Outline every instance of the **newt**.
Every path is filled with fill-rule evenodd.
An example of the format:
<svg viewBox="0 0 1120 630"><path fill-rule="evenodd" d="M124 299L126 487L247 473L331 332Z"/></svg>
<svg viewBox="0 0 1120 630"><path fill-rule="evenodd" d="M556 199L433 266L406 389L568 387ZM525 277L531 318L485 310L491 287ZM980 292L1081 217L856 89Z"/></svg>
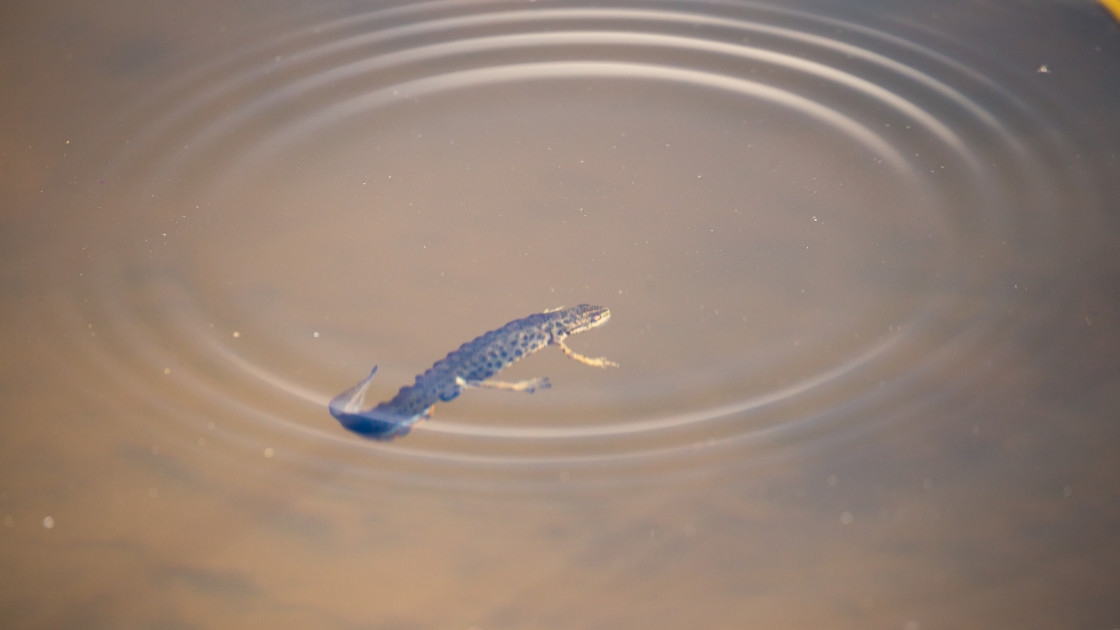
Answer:
<svg viewBox="0 0 1120 630"><path fill-rule="evenodd" d="M371 439L389 440L406 435L415 423L429 418L436 403L450 401L458 397L464 389L478 387L531 393L552 387L547 376L514 382L486 380L521 359L548 346L557 346L567 356L586 365L604 368L619 366L605 357L589 358L573 351L564 343L567 337L606 324L611 314L607 307L584 304L577 307L553 309L515 320L465 343L416 377L414 384L403 386L392 399L367 410L360 410L365 394L377 370L376 365L368 376L353 387L335 397L329 404L329 411L345 428Z"/></svg>

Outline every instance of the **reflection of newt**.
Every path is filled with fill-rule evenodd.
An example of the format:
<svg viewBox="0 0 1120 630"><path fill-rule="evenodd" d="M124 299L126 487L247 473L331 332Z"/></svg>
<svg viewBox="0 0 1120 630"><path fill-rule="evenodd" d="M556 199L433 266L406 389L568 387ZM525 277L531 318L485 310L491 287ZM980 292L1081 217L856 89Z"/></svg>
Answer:
<svg viewBox="0 0 1120 630"><path fill-rule="evenodd" d="M464 344L417 377L414 384L402 387L394 398L365 411L360 410L365 393L377 369L376 365L368 377L333 399L329 406L330 413L348 429L373 439L388 440L407 434L415 422L430 417L434 403L453 400L467 387L484 387L531 393L551 386L546 376L517 382L489 381L485 380L516 361L549 345L556 345L569 357L586 364L599 367L618 366L605 358L588 358L572 351L564 343L565 337L600 326L610 319L610 311L606 307L583 304L572 308L547 311L516 320Z"/></svg>

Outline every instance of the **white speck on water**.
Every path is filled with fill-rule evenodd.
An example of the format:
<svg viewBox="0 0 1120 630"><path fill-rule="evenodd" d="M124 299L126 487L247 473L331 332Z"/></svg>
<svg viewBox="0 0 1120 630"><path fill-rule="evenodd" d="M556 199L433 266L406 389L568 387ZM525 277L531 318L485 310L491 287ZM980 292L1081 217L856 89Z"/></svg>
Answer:
<svg viewBox="0 0 1120 630"><path fill-rule="evenodd" d="M49 530L54 528L55 524L53 517L48 515L44 517L42 523L44 528Z"/></svg>

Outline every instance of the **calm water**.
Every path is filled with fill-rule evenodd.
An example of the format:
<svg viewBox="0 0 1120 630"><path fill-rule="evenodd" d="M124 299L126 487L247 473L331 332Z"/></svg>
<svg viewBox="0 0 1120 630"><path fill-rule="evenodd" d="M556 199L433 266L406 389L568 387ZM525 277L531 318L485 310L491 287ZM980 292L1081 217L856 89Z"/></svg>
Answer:
<svg viewBox="0 0 1120 630"><path fill-rule="evenodd" d="M1120 435L1120 156L1120 24L1091 2L880 2L869 12L843 3L452 1L406 3L61 3L8 5L0 22L2 384L0 465L0 615L11 628L948 628L1119 628ZM504 381L548 375L554 387L532 395L472 389L396 443L368 442L341 429L325 404L379 365L369 402L385 399L459 344L519 316L585 301L611 307L611 323L568 340L574 351L619 361L619 369L596 370L548 348L502 373Z"/></svg>

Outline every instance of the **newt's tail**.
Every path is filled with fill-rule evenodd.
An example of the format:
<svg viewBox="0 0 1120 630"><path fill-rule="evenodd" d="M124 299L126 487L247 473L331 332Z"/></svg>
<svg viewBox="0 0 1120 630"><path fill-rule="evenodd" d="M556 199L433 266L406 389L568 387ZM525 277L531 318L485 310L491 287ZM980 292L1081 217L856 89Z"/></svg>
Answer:
<svg viewBox="0 0 1120 630"><path fill-rule="evenodd" d="M361 406L370 383L377 371L376 365L367 377L351 388L332 399L329 404L329 411L345 428L369 438L379 440L390 440L407 434L412 424L419 420L421 416L405 417L375 408L362 411Z"/></svg>
<svg viewBox="0 0 1120 630"><path fill-rule="evenodd" d="M421 417L407 418L385 414L375 409L371 409L363 412L351 413L337 413L332 409L332 414L346 429L368 438L383 441L388 441L409 434L411 426Z"/></svg>

